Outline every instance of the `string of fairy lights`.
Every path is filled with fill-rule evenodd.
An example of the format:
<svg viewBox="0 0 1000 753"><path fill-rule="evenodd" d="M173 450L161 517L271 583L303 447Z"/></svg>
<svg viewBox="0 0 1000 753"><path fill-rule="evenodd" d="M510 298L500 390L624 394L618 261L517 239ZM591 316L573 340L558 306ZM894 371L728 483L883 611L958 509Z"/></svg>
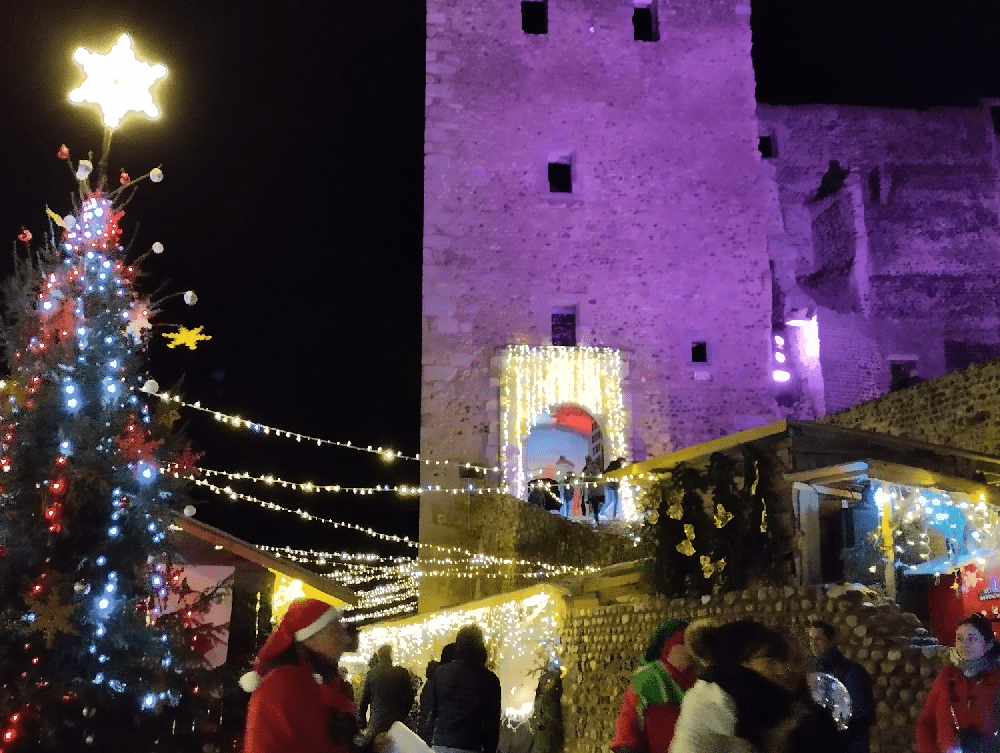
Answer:
<svg viewBox="0 0 1000 753"><path fill-rule="evenodd" d="M175 474L193 483L212 492L235 501L244 501L256 504L264 509L295 515L303 520L329 525L336 529L341 528L355 531L383 541L401 544L422 550L430 549L452 554L458 554L473 560L477 559L496 565L507 566L518 565L535 567L545 571L549 575L582 574L594 572L596 568L568 566L528 560L497 557L475 553L463 547L438 545L415 541L407 537L375 531L374 529L343 521L339 521L309 512L300 508L293 510L273 502L269 502L250 495L238 492L229 487L224 488L188 474Z"/></svg>
<svg viewBox="0 0 1000 753"><path fill-rule="evenodd" d="M358 603L349 612L349 620L376 620L415 611L420 581L429 578L470 579L497 579L515 575L522 578L545 578L594 572L597 568L554 565L548 563L487 556L463 548L416 542L408 537L382 533L371 528L329 518L299 508L293 509L235 490L231 484L252 483L304 493L345 494L364 496L387 493L407 498L424 494L511 494L511 487L505 484L491 485L467 483L460 487L448 488L437 485L378 484L369 486L351 486L292 481L270 474L257 475L244 471L232 472L201 467L166 466L164 471L228 499L253 503L265 509L294 515L303 520L352 530L383 541L407 545L421 552L421 558L384 558L376 555L341 552L329 552L262 546L257 547L278 557L320 568L331 568L324 576L355 591ZM188 402L175 395L159 392L155 382L148 381L142 390L165 402L209 414L217 421L237 429L322 446L339 447L378 455L387 463L398 459L417 461L427 465L454 465L483 474L499 472L500 468L443 460L429 460L388 448L326 439L284 429L203 407L199 402ZM560 488L593 489L603 485L603 480L572 478L557 484L544 480L531 482L528 489L539 487L557 500ZM424 556L431 550L454 556L436 557ZM214 483L208 479L223 479L226 485ZM511 574L511 568L528 570ZM379 584L368 588L363 587L372 581Z"/></svg>
<svg viewBox="0 0 1000 753"><path fill-rule="evenodd" d="M501 469L497 466L488 467L466 462L446 460L433 460L421 458L419 454L407 455L395 449L358 444L351 441L339 441L326 439L275 427L222 412L203 407L199 401L192 403L185 401L178 396L159 392L157 384L150 379L142 390L164 401L211 415L215 420L238 429L248 430L254 433L284 438L300 443L306 442L318 446L332 446L380 455L387 463L399 459L417 461L425 465L446 466L454 466L483 473L497 473Z"/></svg>
<svg viewBox="0 0 1000 753"><path fill-rule="evenodd" d="M428 493L459 494L512 494L511 486L480 486L470 483L460 487L449 488L430 484L421 486L384 484L369 486L346 486L338 484L318 484L311 482L296 482L283 479L270 474L254 475L247 472L231 472L201 467L196 467L197 472L202 476L223 478L235 482L246 481L308 493L339 493L354 494L363 496L386 492L402 496L417 496ZM585 489L594 489L602 487L606 483L600 480L583 480L575 479L562 482L563 487ZM560 484L544 481L535 481L529 485L528 489L541 488L554 496ZM173 466L168 464L164 469L169 473Z"/></svg>

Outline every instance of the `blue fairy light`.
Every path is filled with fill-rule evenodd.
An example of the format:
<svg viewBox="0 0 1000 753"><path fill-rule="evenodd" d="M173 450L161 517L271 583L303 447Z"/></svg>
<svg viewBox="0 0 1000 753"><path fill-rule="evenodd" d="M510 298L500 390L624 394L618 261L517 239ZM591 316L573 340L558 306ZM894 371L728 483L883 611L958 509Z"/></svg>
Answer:
<svg viewBox="0 0 1000 753"><path fill-rule="evenodd" d="M113 526L108 529L109 536L113 537L117 536L120 532L120 528L117 526Z"/></svg>
<svg viewBox="0 0 1000 753"><path fill-rule="evenodd" d="M144 709L150 709L154 707L156 702L156 697L152 694L147 694L143 699L142 705Z"/></svg>
<svg viewBox="0 0 1000 753"><path fill-rule="evenodd" d="M104 674L102 673L98 673L95 677L93 682L95 683L93 684L99 684L103 683L104 679Z"/></svg>

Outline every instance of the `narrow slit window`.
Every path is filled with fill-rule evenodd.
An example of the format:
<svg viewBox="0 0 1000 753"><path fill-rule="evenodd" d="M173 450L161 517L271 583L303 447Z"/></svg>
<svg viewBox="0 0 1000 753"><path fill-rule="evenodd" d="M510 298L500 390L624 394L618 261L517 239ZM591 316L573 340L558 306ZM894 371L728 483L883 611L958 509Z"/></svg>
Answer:
<svg viewBox="0 0 1000 753"><path fill-rule="evenodd" d="M1000 135L1000 104L989 108L994 134Z"/></svg>
<svg viewBox="0 0 1000 753"><path fill-rule="evenodd" d="M548 30L548 15L547 0L522 0L521 5L522 28L525 33L539 35L547 34Z"/></svg>
<svg viewBox="0 0 1000 753"><path fill-rule="evenodd" d="M762 159L770 159L775 156L773 138L771 135L761 135L759 137L758 146Z"/></svg>
<svg viewBox="0 0 1000 753"><path fill-rule="evenodd" d="M691 349L691 363L708 363L708 357L707 342L702 341L692 342Z"/></svg>
<svg viewBox="0 0 1000 753"><path fill-rule="evenodd" d="M571 162L568 158L564 160L552 161L548 162L548 177L549 189L551 193L572 193L572 166Z"/></svg>
<svg viewBox="0 0 1000 753"><path fill-rule="evenodd" d="M567 307L553 307L551 314L551 337L552 345L557 346L575 347L577 343L577 311L575 306Z"/></svg>
<svg viewBox="0 0 1000 753"><path fill-rule="evenodd" d="M636 0L633 7L634 41L654 42L659 40L659 30L657 8L655 0L648 2Z"/></svg>

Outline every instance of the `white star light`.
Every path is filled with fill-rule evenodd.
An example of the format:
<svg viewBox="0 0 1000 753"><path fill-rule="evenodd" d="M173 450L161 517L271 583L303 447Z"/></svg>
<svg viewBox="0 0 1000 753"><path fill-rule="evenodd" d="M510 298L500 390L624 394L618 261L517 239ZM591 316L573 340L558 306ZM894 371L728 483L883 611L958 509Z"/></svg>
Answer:
<svg viewBox="0 0 1000 753"><path fill-rule="evenodd" d="M125 114L129 112L142 112L153 119L160 114L149 90L154 82L166 75L167 69L161 64L152 65L136 60L130 37L123 33L107 56L91 52L81 47L74 54L74 60L81 65L87 77L83 83L69 94L69 100L74 103L86 102L98 105L102 113L105 125L111 129L116 128Z"/></svg>

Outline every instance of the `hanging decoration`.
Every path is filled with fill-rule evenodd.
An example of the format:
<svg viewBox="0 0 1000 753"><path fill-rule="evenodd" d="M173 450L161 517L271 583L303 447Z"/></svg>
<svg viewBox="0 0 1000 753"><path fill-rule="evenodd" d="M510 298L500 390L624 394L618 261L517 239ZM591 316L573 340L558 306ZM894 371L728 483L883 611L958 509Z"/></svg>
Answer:
<svg viewBox="0 0 1000 753"><path fill-rule="evenodd" d="M163 333L163 336L169 340L167 347L171 349L180 346L186 346L192 350L196 350L198 342L213 339L210 335L202 334L203 325L192 329L181 327L179 331L175 333Z"/></svg>

